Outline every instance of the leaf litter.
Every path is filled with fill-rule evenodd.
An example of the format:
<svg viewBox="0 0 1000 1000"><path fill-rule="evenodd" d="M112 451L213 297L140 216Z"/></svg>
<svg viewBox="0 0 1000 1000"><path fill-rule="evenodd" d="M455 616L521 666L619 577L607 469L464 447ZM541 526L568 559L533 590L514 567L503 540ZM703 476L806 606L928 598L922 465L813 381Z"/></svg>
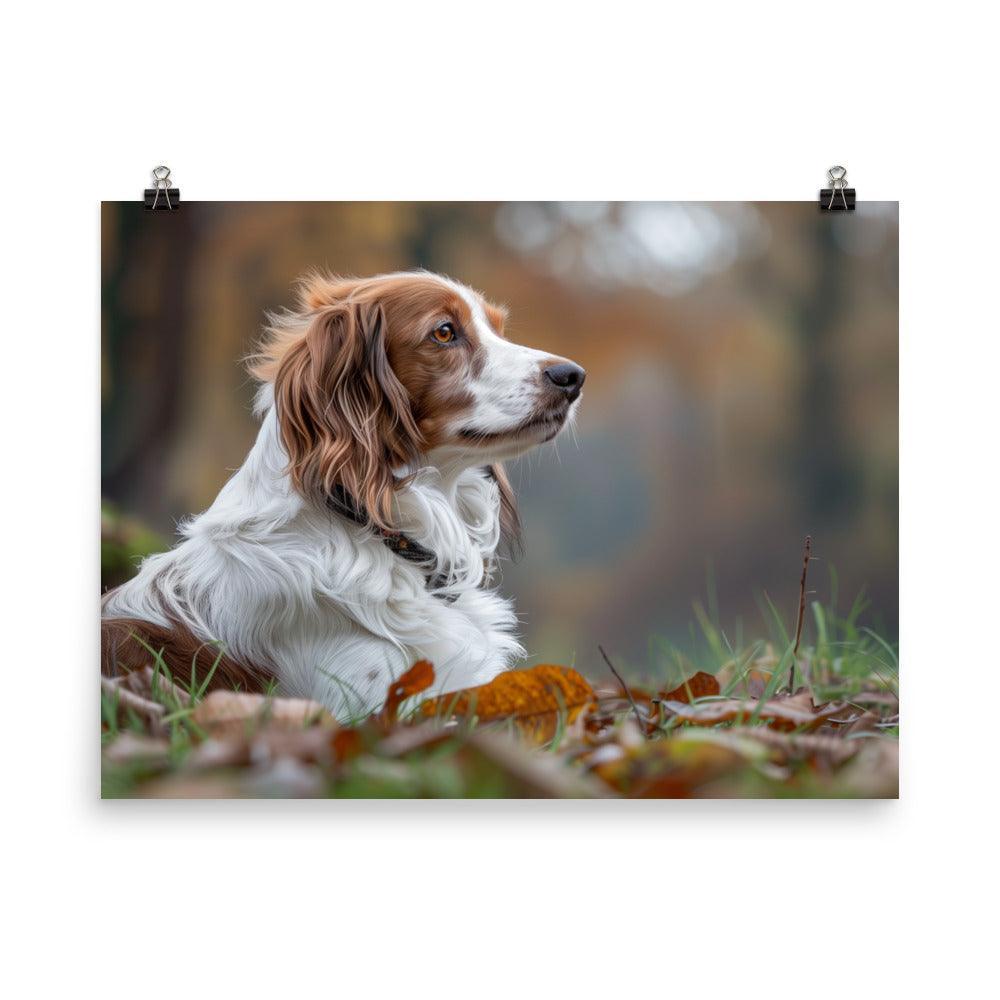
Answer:
<svg viewBox="0 0 1000 1000"><path fill-rule="evenodd" d="M130 699L115 703L114 726L105 722L105 793L166 797L318 796L677 797L764 795L896 795L898 766L895 740L880 733L881 720L898 718L898 702L878 692L856 692L848 699L815 703L808 690L757 698L722 697L718 678L699 671L671 690L653 693L637 686L592 685L575 669L550 664L503 674L484 686L418 701L434 681L433 665L421 660L389 688L383 709L352 725L340 724L316 701L217 690L198 701L158 680L150 669L122 677L110 686L118 696L127 692L144 710L136 712ZM874 739L884 744L867 768L848 768Z"/></svg>
<svg viewBox="0 0 1000 1000"><path fill-rule="evenodd" d="M793 642L778 621L785 652L760 642L712 670L686 669L680 682L659 690L627 682L603 648L598 650L612 676L593 683L575 668L550 664L503 673L484 686L423 698L435 681L434 665L421 659L389 686L381 711L341 724L318 702L236 691L185 689L174 683L160 658L138 671L101 681L103 796L200 797L465 797L650 798L723 797L897 797L899 707L895 651L875 633L856 625L864 603L858 599L844 620L814 603L818 643L800 652L812 539L806 538ZM700 614L707 643L718 663L729 646L724 635Z"/></svg>

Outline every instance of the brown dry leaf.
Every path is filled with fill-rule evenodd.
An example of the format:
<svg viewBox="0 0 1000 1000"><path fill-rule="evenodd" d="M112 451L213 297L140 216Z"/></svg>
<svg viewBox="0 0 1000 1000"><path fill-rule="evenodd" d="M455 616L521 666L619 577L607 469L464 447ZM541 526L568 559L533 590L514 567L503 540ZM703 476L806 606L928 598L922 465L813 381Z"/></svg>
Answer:
<svg viewBox="0 0 1000 1000"><path fill-rule="evenodd" d="M419 660L395 682L390 686L384 706L378 718L387 725L391 725L396 722L400 705L407 699L416 695L425 690L433 683L435 675L432 664L426 660Z"/></svg>
<svg viewBox="0 0 1000 1000"><path fill-rule="evenodd" d="M478 730L470 735L459 752L468 763L469 758L479 757L504 775L506 788L505 797L531 798L606 798L611 794L607 788L591 776L567 765L559 755L540 753L530 750L523 742L512 740L502 733Z"/></svg>
<svg viewBox="0 0 1000 1000"><path fill-rule="evenodd" d="M165 703L169 706L179 705L186 707L190 705L191 699L188 693L161 673L156 673L149 665L125 674L115 680L122 688L127 689L140 696Z"/></svg>
<svg viewBox="0 0 1000 1000"><path fill-rule="evenodd" d="M117 713L119 720L127 720L129 711L144 721L149 729L156 734L162 733L164 728L162 719L166 711L164 706L130 690L123 685L121 678L101 677L101 690L108 699L117 706Z"/></svg>
<svg viewBox="0 0 1000 1000"><path fill-rule="evenodd" d="M756 698L761 698L781 659L769 643L764 652L738 674L736 661L729 661L719 670L716 676L722 688L727 690L732 685L734 693Z"/></svg>
<svg viewBox="0 0 1000 1000"><path fill-rule="evenodd" d="M746 693L750 697L759 699L763 697L764 693L772 679L773 673L752 669L747 675L744 680Z"/></svg>
<svg viewBox="0 0 1000 1000"><path fill-rule="evenodd" d="M700 787L722 776L765 763L766 750L758 744L731 736L730 732L678 731L668 738L652 741L643 741L621 755L595 754L593 773L617 791L633 798L684 798L699 794Z"/></svg>
<svg viewBox="0 0 1000 1000"><path fill-rule="evenodd" d="M883 720L898 716L899 710L899 701L897 697L889 692L881 691L877 692L860 692L850 695L850 702L862 706L873 706Z"/></svg>
<svg viewBox="0 0 1000 1000"><path fill-rule="evenodd" d="M838 793L866 798L899 798L899 749L897 741L886 739L861 739L856 741L861 744L858 752L838 774Z"/></svg>
<svg viewBox="0 0 1000 1000"><path fill-rule="evenodd" d="M326 781L320 769L291 757L280 757L275 759L240 769L184 769L143 784L138 793L141 797L152 798L207 799L260 798L310 798L322 795L326 788Z"/></svg>
<svg viewBox="0 0 1000 1000"><path fill-rule="evenodd" d="M540 665L529 669L510 671L500 675L488 684L427 700L421 706L422 715L432 718L444 712L461 717L474 713L482 724L512 717L520 734L531 742L542 744L552 739L558 728L560 711L566 711L565 721L567 725L575 723L585 707L594 701L594 693L589 683L574 669L554 665Z"/></svg>
<svg viewBox="0 0 1000 1000"><path fill-rule="evenodd" d="M419 750L425 750L446 742L453 734L446 729L431 722L422 722L415 725L397 727L381 739L377 745L377 754L386 757L402 757Z"/></svg>
<svg viewBox="0 0 1000 1000"><path fill-rule="evenodd" d="M237 737L232 735L222 739L210 738L198 745L184 763L184 768L203 769L238 766L259 765L276 759L288 757L307 763L329 764L335 760L334 739L343 729L332 733L326 726L313 726L309 728L291 728L265 727L254 733Z"/></svg>
<svg viewBox="0 0 1000 1000"><path fill-rule="evenodd" d="M634 722L641 722L642 731L649 736L658 729L660 712L655 697L640 687L630 687L628 691L630 697L623 693L620 684L616 689L598 688L594 690L595 701L592 707L582 719L583 737L590 743L600 740L606 732L618 722L623 713L627 713Z"/></svg>
<svg viewBox="0 0 1000 1000"><path fill-rule="evenodd" d="M799 728L813 729L842 712L845 706L839 703L829 703L814 709L807 697L797 695L789 697L775 697L762 704L756 718L770 723L774 729L791 730ZM700 726L713 726L726 722L744 723L749 722L761 703L756 700L745 700L728 699L694 706L680 702L664 700L661 704L671 715L688 724Z"/></svg>
<svg viewBox="0 0 1000 1000"><path fill-rule="evenodd" d="M191 719L198 726L217 738L244 736L249 732L262 727L294 730L317 724L332 727L336 726L335 720L321 704L312 700L284 698L220 690L210 693L192 712Z"/></svg>
<svg viewBox="0 0 1000 1000"><path fill-rule="evenodd" d="M206 770L216 768L241 767L251 764L250 752L251 740L245 737L226 739L217 739L210 737L200 743L184 761L184 770Z"/></svg>
<svg viewBox="0 0 1000 1000"><path fill-rule="evenodd" d="M855 740L845 740L837 735L784 733L765 727L735 727L724 732L736 734L742 738L752 739L767 747L771 752L773 760L782 763L795 759L820 759L835 766L855 756L861 743Z"/></svg>
<svg viewBox="0 0 1000 1000"><path fill-rule="evenodd" d="M139 798L160 799L234 799L240 797L239 774L232 771L206 771L182 770L141 784L135 793Z"/></svg>
<svg viewBox="0 0 1000 1000"><path fill-rule="evenodd" d="M719 695L721 691L719 682L715 676L703 671L699 671L670 692L662 692L657 696L657 700L687 703L700 698Z"/></svg>
<svg viewBox="0 0 1000 1000"><path fill-rule="evenodd" d="M865 733L877 732L877 727L880 720L878 714L871 712L866 712L852 720L845 730L845 736L852 736Z"/></svg>
<svg viewBox="0 0 1000 1000"><path fill-rule="evenodd" d="M135 763L168 766L170 746L167 740L148 736L144 734L126 731L122 733L104 749L104 758L111 763L120 764Z"/></svg>

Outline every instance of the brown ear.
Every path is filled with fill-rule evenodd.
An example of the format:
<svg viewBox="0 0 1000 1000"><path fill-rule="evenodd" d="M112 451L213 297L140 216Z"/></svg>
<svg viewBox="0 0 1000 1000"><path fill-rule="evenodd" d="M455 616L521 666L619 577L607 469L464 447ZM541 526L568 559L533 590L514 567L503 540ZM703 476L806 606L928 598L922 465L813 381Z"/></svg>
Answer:
<svg viewBox="0 0 1000 1000"><path fill-rule="evenodd" d="M522 552L522 533L520 519L512 486L502 463L495 463L486 470L498 486L500 498L500 521L502 536L511 557L515 558Z"/></svg>
<svg viewBox="0 0 1000 1000"><path fill-rule="evenodd" d="M400 484L393 471L413 464L419 456L420 434L413 418L407 393L392 371L386 353L386 324L384 312L379 303L363 304L346 302L323 307L311 318L305 334L283 356L273 384L282 439L289 456L289 472L296 488L305 495L328 497L338 485L366 510L373 523L389 528L393 493Z"/></svg>

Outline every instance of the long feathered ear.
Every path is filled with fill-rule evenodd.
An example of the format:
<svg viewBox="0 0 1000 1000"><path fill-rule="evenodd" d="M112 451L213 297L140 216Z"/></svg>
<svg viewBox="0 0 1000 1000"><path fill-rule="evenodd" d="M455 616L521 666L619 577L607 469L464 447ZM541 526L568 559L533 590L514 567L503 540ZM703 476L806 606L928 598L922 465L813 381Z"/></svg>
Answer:
<svg viewBox="0 0 1000 1000"><path fill-rule="evenodd" d="M521 523L512 486L502 463L495 463L486 469L498 486L500 501L500 524L503 539L512 558L516 558L523 552Z"/></svg>
<svg viewBox="0 0 1000 1000"><path fill-rule="evenodd" d="M347 302L322 307L310 318L305 334L285 352L274 379L274 394L282 440L289 457L289 473L296 488L305 495L329 497L336 486L342 487L379 527L390 528L393 493L402 482L393 472L416 462L419 454L421 437L413 417L407 393L391 369L386 352L386 320L382 305Z"/></svg>

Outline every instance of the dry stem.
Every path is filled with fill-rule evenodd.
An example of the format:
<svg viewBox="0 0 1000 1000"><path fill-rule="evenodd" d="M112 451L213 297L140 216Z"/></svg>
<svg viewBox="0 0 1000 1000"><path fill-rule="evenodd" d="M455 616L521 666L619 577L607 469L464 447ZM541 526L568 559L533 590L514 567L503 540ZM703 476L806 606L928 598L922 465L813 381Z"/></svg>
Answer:
<svg viewBox="0 0 1000 1000"><path fill-rule="evenodd" d="M648 737L646 733L646 724L643 719L628 687L610 660L603 647L599 643L598 648L607 665L621 686L627 698L630 703L642 733Z"/></svg>
<svg viewBox="0 0 1000 1000"><path fill-rule="evenodd" d="M811 548L812 540L811 535L807 535L805 539L802 573L800 580L799 603L794 646L789 676L789 693L794 693L794 673L803 625L806 599L806 585L808 566L811 556Z"/></svg>

